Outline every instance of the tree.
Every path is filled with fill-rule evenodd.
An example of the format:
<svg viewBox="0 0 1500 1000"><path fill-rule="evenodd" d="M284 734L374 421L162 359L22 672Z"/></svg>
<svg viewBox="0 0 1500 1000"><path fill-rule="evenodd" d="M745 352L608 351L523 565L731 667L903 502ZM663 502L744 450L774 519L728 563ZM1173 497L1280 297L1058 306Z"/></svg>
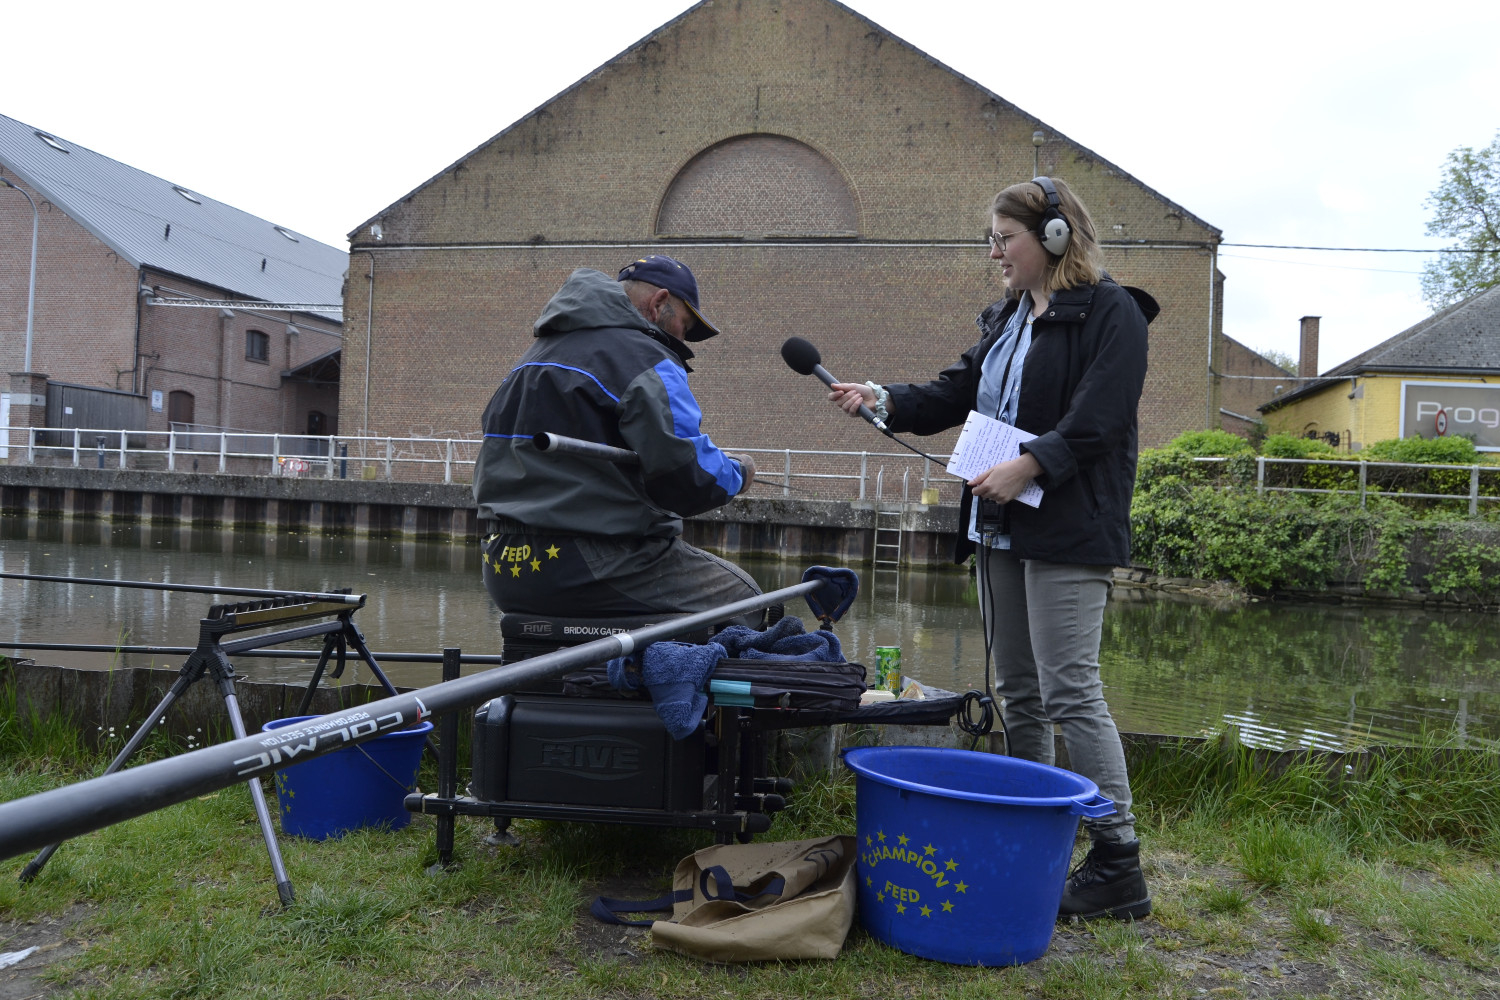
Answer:
<svg viewBox="0 0 1500 1000"><path fill-rule="evenodd" d="M1448 155L1439 187L1429 195L1426 204L1434 212L1426 228L1427 235L1456 237L1456 244L1425 265L1421 283L1424 299L1437 310L1500 283L1500 131L1490 145L1477 151L1470 147L1459 147Z"/></svg>

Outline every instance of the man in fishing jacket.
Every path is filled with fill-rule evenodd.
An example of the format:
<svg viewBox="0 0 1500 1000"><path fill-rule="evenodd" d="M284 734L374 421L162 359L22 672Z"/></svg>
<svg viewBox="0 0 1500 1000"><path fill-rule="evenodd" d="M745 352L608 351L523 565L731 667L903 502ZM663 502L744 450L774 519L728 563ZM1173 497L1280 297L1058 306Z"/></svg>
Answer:
<svg viewBox="0 0 1500 1000"><path fill-rule="evenodd" d="M483 417L484 438L473 481L483 542L483 577L490 596L502 611L571 617L703 611L752 596L761 591L745 570L683 542L681 518L719 507L751 487L755 469L750 457L725 454L701 429L701 411L687 384L689 345L718 334L699 309L697 284L689 268L668 256L651 255L627 265L615 280L593 269L576 269L534 322L535 341L493 395ZM639 456L638 466L536 448L532 437L542 431L629 450Z"/></svg>

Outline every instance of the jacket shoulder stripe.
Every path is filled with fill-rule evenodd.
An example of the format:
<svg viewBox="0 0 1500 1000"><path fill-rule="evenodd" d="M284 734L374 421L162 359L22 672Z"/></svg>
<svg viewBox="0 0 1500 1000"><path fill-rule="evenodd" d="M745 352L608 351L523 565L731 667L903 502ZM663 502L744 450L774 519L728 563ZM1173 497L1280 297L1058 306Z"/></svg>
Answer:
<svg viewBox="0 0 1500 1000"><path fill-rule="evenodd" d="M573 366L560 364L553 362L542 362L530 362L516 367L508 374L512 375L523 368L532 367L547 367L556 368L577 373L591 381L612 401L616 403L620 402L619 397L606 388L596 376L586 370Z"/></svg>

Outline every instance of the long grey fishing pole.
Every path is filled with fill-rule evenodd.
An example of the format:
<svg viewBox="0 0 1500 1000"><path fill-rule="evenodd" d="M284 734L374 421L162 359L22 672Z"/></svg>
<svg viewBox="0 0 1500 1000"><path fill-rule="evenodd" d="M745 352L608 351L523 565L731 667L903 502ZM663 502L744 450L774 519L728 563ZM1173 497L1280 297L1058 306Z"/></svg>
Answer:
<svg viewBox="0 0 1500 1000"><path fill-rule="evenodd" d="M246 737L0 804L0 859L27 852L264 775L301 761L497 697L578 669L631 653L655 641L671 638L808 593L825 584L812 580L706 611L583 644L309 720L299 724Z"/></svg>
<svg viewBox="0 0 1500 1000"><path fill-rule="evenodd" d="M151 581L123 580L0 572L0 579L5 579L114 587L118 588L200 593L215 595L235 595L271 598L285 598L363 606L367 595L345 592L327 593L312 591L259 589L211 585L170 584Z"/></svg>

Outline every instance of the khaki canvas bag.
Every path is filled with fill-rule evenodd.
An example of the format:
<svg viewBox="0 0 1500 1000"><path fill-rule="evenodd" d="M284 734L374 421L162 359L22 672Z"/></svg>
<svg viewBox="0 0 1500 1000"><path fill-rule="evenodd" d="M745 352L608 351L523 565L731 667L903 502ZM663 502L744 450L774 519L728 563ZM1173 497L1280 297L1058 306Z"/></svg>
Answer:
<svg viewBox="0 0 1500 1000"><path fill-rule="evenodd" d="M636 902L597 898L592 906L594 916L609 922L651 927L652 945L717 962L836 958L852 925L856 898L856 844L850 836L794 841L720 845L703 849L680 861L674 873L672 893L656 900ZM622 920L617 914L663 910L672 908L671 920Z"/></svg>

